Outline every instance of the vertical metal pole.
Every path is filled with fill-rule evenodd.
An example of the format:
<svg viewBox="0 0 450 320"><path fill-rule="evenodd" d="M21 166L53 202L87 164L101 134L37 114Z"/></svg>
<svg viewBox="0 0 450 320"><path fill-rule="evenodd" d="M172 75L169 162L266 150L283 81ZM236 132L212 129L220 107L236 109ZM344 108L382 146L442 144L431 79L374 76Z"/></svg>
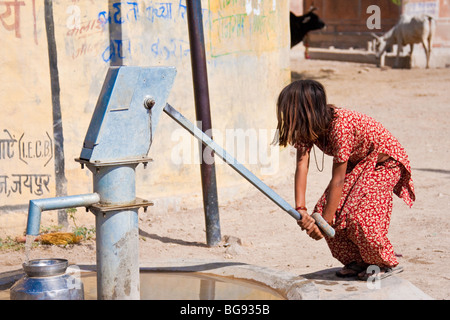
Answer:
<svg viewBox="0 0 450 320"><path fill-rule="evenodd" d="M138 214L138 209L118 209L106 212L101 210L94 212L96 216L96 243L97 265L97 296L99 300L140 300L139 257ZM100 197L100 204L108 206L129 204L135 202L135 169L138 164L95 167L87 166L93 172L94 188Z"/></svg>
<svg viewBox="0 0 450 320"><path fill-rule="evenodd" d="M55 158L54 163L55 173L56 197L67 196L67 180L65 176L64 138L63 133L62 117L61 108L59 75L57 57L57 50L55 36L55 27L53 15L53 5L51 0L45 0L44 5L48 50L51 86L52 104L53 130L53 136L55 144ZM68 223L67 214L65 210L58 210L58 224L68 227Z"/></svg>
<svg viewBox="0 0 450 320"><path fill-rule="evenodd" d="M190 0L186 1L188 26L189 32L192 71L197 122L201 123L202 127L201 130L210 134L212 128L211 119L206 60L202 15L201 0ZM212 246L216 245L221 241L219 214L217 195L216 174L214 160L214 154L210 148L203 145L201 147L201 171L203 198L206 227L207 245Z"/></svg>

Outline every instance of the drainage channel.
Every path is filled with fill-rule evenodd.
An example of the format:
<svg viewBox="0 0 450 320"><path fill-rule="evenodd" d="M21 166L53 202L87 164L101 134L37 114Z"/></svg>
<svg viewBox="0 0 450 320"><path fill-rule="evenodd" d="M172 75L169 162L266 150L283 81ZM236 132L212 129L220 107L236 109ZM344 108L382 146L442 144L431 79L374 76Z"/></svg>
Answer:
<svg viewBox="0 0 450 320"><path fill-rule="evenodd" d="M212 262L196 262L191 261L179 263L155 263L150 267L141 267L139 272L140 284L140 300L293 300L318 298L318 292L314 285L308 280L293 274L258 266L238 263ZM85 300L97 300L97 274L95 265L80 265L75 268L79 268L79 276L83 284ZM23 269L0 274L0 300L10 300L10 288L24 276Z"/></svg>
<svg viewBox="0 0 450 320"><path fill-rule="evenodd" d="M173 272L154 272L141 270L140 275L140 291L141 300L285 300L282 296L273 289L247 281L232 279L221 277L193 273ZM97 276L96 272L85 272L80 276L84 286L84 300L97 300ZM10 289L0 290L0 300L10 300Z"/></svg>

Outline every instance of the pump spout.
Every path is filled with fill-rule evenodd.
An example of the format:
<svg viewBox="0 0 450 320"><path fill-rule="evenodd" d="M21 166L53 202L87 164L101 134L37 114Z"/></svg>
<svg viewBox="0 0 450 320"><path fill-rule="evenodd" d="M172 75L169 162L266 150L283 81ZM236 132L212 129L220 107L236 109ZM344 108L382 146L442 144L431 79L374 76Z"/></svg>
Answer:
<svg viewBox="0 0 450 320"><path fill-rule="evenodd" d="M36 236L40 233L39 232L41 220L41 215L42 211L54 210L61 209L85 206L86 207L94 204L100 202L100 196L96 193L88 194L60 197L41 199L34 200L30 200L29 205L27 227L26 234Z"/></svg>

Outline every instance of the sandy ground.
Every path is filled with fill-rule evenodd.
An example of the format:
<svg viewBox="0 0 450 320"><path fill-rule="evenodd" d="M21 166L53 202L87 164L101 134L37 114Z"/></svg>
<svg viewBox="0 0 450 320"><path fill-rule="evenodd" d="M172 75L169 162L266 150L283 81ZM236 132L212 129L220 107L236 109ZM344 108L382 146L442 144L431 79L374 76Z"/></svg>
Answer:
<svg viewBox="0 0 450 320"><path fill-rule="evenodd" d="M383 123L402 143L410 157L417 199L411 210L398 198L394 198L394 209L389 235L404 271L398 276L407 280L435 299L450 299L450 232L448 214L450 206L450 104L450 69L416 69L408 70L380 69L370 65L325 61L306 61L300 58L302 53L293 51L291 59L293 79L313 78L320 81L325 85L331 103L366 113ZM247 263L282 270L301 275L342 266L331 255L325 241L314 241L298 228L294 220L256 190L252 190L236 200L227 202L220 201L221 234L232 237L215 247L206 246L203 210L199 201L187 200L164 213L140 213L140 254L142 263L158 260L193 259ZM89 240L77 245L64 248L56 246L40 246L34 249L31 257L65 257L74 263L95 263L95 240ZM325 157L325 171L319 173L312 160L310 168L307 207L312 208L330 179L331 158ZM289 179L270 179L265 182L292 204L294 161L282 164L280 169L291 172ZM0 272L19 269L24 259L24 251L0 250ZM318 154L319 167L322 154Z"/></svg>

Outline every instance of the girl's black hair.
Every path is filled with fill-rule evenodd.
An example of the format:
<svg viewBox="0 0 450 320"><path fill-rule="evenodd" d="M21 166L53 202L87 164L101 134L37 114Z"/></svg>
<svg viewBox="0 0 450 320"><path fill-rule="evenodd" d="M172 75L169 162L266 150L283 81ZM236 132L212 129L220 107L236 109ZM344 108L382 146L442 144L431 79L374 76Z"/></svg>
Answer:
<svg viewBox="0 0 450 320"><path fill-rule="evenodd" d="M278 135L275 139L278 144L282 146L291 145L311 145L327 132L334 113L333 106L328 105L325 90L322 84L314 80L298 80L290 84L283 89L278 97L277 106L277 117L278 121L277 130Z"/></svg>

